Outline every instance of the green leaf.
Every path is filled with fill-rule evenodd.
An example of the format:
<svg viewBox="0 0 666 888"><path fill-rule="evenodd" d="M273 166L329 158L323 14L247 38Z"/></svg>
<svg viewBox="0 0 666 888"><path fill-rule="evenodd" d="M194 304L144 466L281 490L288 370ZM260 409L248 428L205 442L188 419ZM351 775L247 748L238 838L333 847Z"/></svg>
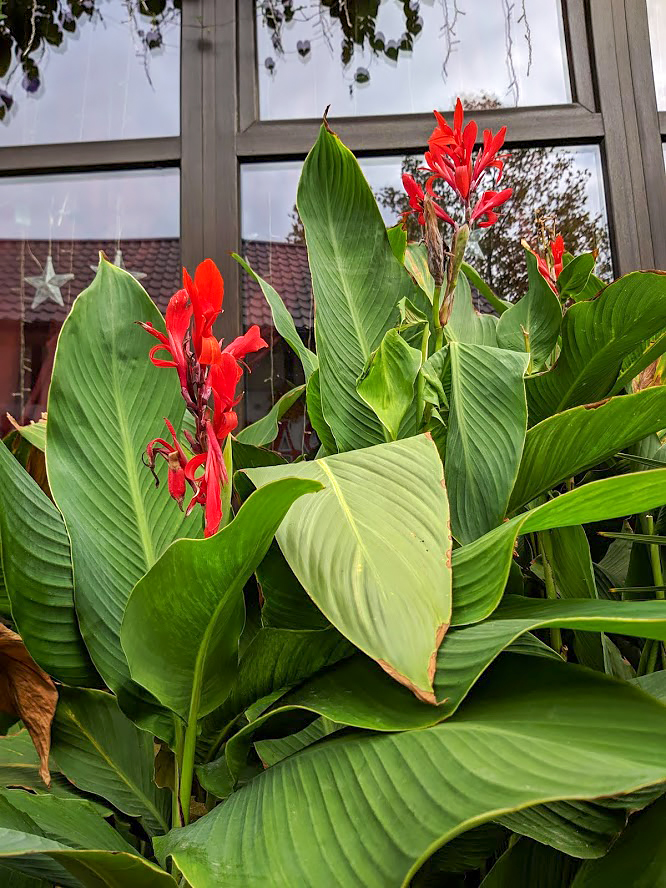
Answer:
<svg viewBox="0 0 666 888"><path fill-rule="evenodd" d="M0 445L0 539L2 543L2 565L6 587L17 629L33 659L50 675L63 683L72 685L97 686L99 680L82 639L74 607L70 542L61 515L48 497L5 447Z"/></svg>
<svg viewBox="0 0 666 888"><path fill-rule="evenodd" d="M425 401L437 407L443 406L448 408L448 398L444 386L445 375L450 366L448 345L432 354L423 364L420 371L424 379L424 397Z"/></svg>
<svg viewBox="0 0 666 888"><path fill-rule="evenodd" d="M352 643L380 662L394 677L425 697L431 696L435 654L448 625L451 605L450 593L448 505L439 456L432 440L422 435L373 448L281 468L248 470L249 479L258 487L287 474L319 481L326 487L322 494L296 502L276 536L291 569L322 612Z"/></svg>
<svg viewBox="0 0 666 888"><path fill-rule="evenodd" d="M261 621L263 626L291 630L307 629L312 630L328 628L329 623L307 594L292 571L277 544L273 542L256 571L256 575L263 599L261 611Z"/></svg>
<svg viewBox="0 0 666 888"><path fill-rule="evenodd" d="M318 718L309 725L297 732L281 739L258 741L255 744L256 751L265 767L269 767L302 750L337 731L343 726L328 719Z"/></svg>
<svg viewBox="0 0 666 888"><path fill-rule="evenodd" d="M395 257L400 263L404 263L407 246L407 234L406 230L403 226L402 222L399 222L395 225L387 228L387 235L393 252Z"/></svg>
<svg viewBox="0 0 666 888"><path fill-rule="evenodd" d="M664 830L664 822L666 815L666 798L662 798L633 818L628 827L606 856L600 860L584 862L570 888L624 888L629 885L633 888L666 888L666 834Z"/></svg>
<svg viewBox="0 0 666 888"><path fill-rule="evenodd" d="M527 351L525 335L529 336L529 350L532 369L541 369L546 363L556 344L562 321L562 310L558 298L538 269L536 258L532 252L525 250L528 273L528 293L502 314L497 326L497 336L499 347L523 352Z"/></svg>
<svg viewBox="0 0 666 888"><path fill-rule="evenodd" d="M327 454L332 454L338 451L337 445L330 428L323 415L321 401L319 370L318 369L313 372L308 381L306 389L306 395L307 411L311 425L317 436L322 446Z"/></svg>
<svg viewBox="0 0 666 888"><path fill-rule="evenodd" d="M613 389L624 357L643 341L666 326L666 276L659 272L632 272L611 284L594 300L575 304L566 312L562 325L562 349L556 364L548 371L527 380L528 405L531 425L567 408L596 402L607 396Z"/></svg>
<svg viewBox="0 0 666 888"><path fill-rule="evenodd" d="M564 855L552 848L526 839L521 839L510 847L497 862L481 884L481 888L518 888L524 886L531 888L569 888L572 879L580 865L578 861Z"/></svg>
<svg viewBox="0 0 666 888"><path fill-rule="evenodd" d="M341 451L377 444L384 440L381 425L374 413L356 392L356 382L372 354L379 346L386 332L398 323L398 302L405 296L418 305L418 290L405 269L395 258L375 198L353 155L324 124L317 141L305 161L298 190L298 209L305 228L316 308L315 332L321 371L320 383L323 414Z"/></svg>
<svg viewBox="0 0 666 888"><path fill-rule="evenodd" d="M21 426L16 423L12 422L13 429L29 443L43 453L46 446L46 435L47 423L45 418L36 421L32 421L25 426Z"/></svg>
<svg viewBox="0 0 666 888"><path fill-rule="evenodd" d="M135 321L151 322L161 331L165 323L146 293L131 275L102 259L95 280L77 299L62 328L58 342L48 404L47 467L51 489L70 535L76 592L76 607L82 634L95 665L107 685L117 692L130 712L156 705L131 681L119 637L123 611L132 588L175 537L200 535L200 515L184 518L162 484L158 490L150 473L141 463L148 441L164 433L164 417L170 417L177 429L184 412L176 372L154 367L147 357L152 341Z"/></svg>
<svg viewBox="0 0 666 888"><path fill-rule="evenodd" d="M467 544L499 524L504 517L517 473L527 425L527 411L523 378L527 365L527 355L486 346L451 342L449 346L451 361L451 401L446 449L445 472L451 507L452 533L457 540Z"/></svg>
<svg viewBox="0 0 666 888"><path fill-rule="evenodd" d="M396 329L391 329L385 335L379 347L372 355L357 382L357 392L362 399L375 413L388 433L391 440L397 439L404 416L414 401L414 384L421 365L421 352L407 344Z"/></svg>
<svg viewBox="0 0 666 888"><path fill-rule="evenodd" d="M595 291L588 295L586 291L596 263L594 253L585 253L574 258L564 266L557 279L557 287L560 297L564 302L568 299L579 300L592 298L596 293L596 286Z"/></svg>
<svg viewBox="0 0 666 888"><path fill-rule="evenodd" d="M500 315L511 307L511 303L501 299L497 296L474 268L464 261L461 265L461 270L471 285L475 287L478 291L492 307Z"/></svg>
<svg viewBox="0 0 666 888"><path fill-rule="evenodd" d="M666 545L666 536L655 535L636 533L624 532L603 532L599 531L599 536L615 539L625 540L634 543Z"/></svg>
<svg viewBox="0 0 666 888"><path fill-rule="evenodd" d="M322 669L349 655L354 649L334 630L289 630L264 628L259 631L248 647L240 662L236 679L228 699L202 723L201 734L198 748L200 757L207 759L214 757L230 725L247 709L261 699L277 692L283 692Z"/></svg>
<svg viewBox="0 0 666 888"><path fill-rule="evenodd" d="M438 652L434 684L437 707L419 702L403 688L393 682L369 659L359 655L338 663L281 697L274 706L233 737L227 744L227 759L233 773L241 768L248 747L257 737L276 736L271 721L281 726L286 712L306 711L347 726L377 731L396 731L426 728L452 716L476 683L499 655L532 630L555 627L576 629L587 632L609 631L642 637L666 638L666 603L653 601L631 602L527 599L511 595L487 621L447 633Z"/></svg>
<svg viewBox="0 0 666 888"><path fill-rule="evenodd" d="M434 281L430 272L427 259L427 249L424 243L411 243L407 245L404 260L405 267L419 288L423 291L431 305L433 300L435 286Z"/></svg>
<svg viewBox="0 0 666 888"><path fill-rule="evenodd" d="M274 441L278 433L278 424L284 415L302 395L305 390L305 385L301 385L290 390L281 397L264 417L241 430L236 436L238 441L260 447L268 445Z"/></svg>
<svg viewBox="0 0 666 888"><path fill-rule="evenodd" d="M105 692L61 688L59 701L53 725L51 754L61 772L79 789L101 796L125 814L139 818L149 833L161 832L168 828L169 793L165 790L158 789L153 781L154 765L154 745L152 736L136 727L121 711L113 696Z"/></svg>
<svg viewBox="0 0 666 888"><path fill-rule="evenodd" d="M469 282L465 275L459 275L451 314L444 331L448 340L472 344L497 347L497 327L498 319L492 315L481 314L474 309Z"/></svg>
<svg viewBox="0 0 666 888"><path fill-rule="evenodd" d="M486 823L461 834L438 850L425 864L419 874L422 878L427 873L431 878L438 873L464 873L468 870L477 870L506 843L509 834L506 829L495 823Z"/></svg>
<svg viewBox="0 0 666 888"><path fill-rule="evenodd" d="M303 367L306 382L318 366L318 356L305 346L299 335L292 318L283 301L274 288L253 271L247 262L237 254L232 252L232 256L255 281L259 285L272 313L275 328L299 358Z"/></svg>
<svg viewBox="0 0 666 888"><path fill-rule="evenodd" d="M453 625L463 625L484 619L497 606L507 581L515 540L519 534L610 519L649 510L666 502L666 471L652 470L603 479L583 485L536 508L516 516L473 542L453 552Z"/></svg>
<svg viewBox="0 0 666 888"><path fill-rule="evenodd" d="M243 873L244 885L265 884L268 877L285 885L405 886L432 852L464 830L496 818L500 814L549 801L587 798L629 791L666 780L663 744L666 727L666 707L629 685L572 665L534 657L528 670L508 656L494 667L467 705L453 718L430 729L378 735L352 735L322 742L263 772L199 822L155 840L160 860L170 855L191 884L220 884L221 873Z"/></svg>
<svg viewBox="0 0 666 888"><path fill-rule="evenodd" d="M655 387L633 394L615 397L601 404L575 407L546 418L528 430L519 470L508 508L513 511L566 479L601 463L615 454L661 428L665 424L666 408L666 388Z"/></svg>
<svg viewBox="0 0 666 888"><path fill-rule="evenodd" d="M628 357L624 360L621 372L616 382L611 391L613 395L623 390L636 377L654 361L663 355L666 350L666 332L664 332L652 340L649 340L645 348L640 348L633 355Z"/></svg>
<svg viewBox="0 0 666 888"><path fill-rule="evenodd" d="M304 494L316 492L321 486L305 479L290 478L268 485L250 496L234 519L215 535L206 540L181 540L173 544L135 587L128 602L121 631L121 638L133 678L152 693L161 703L186 720L192 717L200 718L217 708L226 698L235 677L238 661L238 642L244 621L243 586L265 554L280 523L294 501ZM183 644L183 631L187 634L187 644Z"/></svg>
<svg viewBox="0 0 666 888"><path fill-rule="evenodd" d="M666 703L666 671L662 670L653 673L638 677L631 681L637 685L644 691L649 694Z"/></svg>
<svg viewBox="0 0 666 888"><path fill-rule="evenodd" d="M134 888L175 888L176 883L168 873L141 857L126 852L101 850L75 850L61 843L16 830L0 829L0 862L12 865L28 873L38 872L40 865L46 860L50 860L70 874L68 881L61 884L78 887L82 885L91 888L126 888L130 885Z"/></svg>

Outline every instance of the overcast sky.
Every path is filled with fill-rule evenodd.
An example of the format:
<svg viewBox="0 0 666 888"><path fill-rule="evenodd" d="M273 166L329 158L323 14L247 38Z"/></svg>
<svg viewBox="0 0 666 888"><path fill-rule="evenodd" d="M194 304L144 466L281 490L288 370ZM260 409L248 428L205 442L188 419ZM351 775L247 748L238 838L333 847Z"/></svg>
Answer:
<svg viewBox="0 0 666 888"><path fill-rule="evenodd" d="M647 0L650 32L651 49L654 71L658 106L660 110L666 110L666 4L661 0Z"/></svg>

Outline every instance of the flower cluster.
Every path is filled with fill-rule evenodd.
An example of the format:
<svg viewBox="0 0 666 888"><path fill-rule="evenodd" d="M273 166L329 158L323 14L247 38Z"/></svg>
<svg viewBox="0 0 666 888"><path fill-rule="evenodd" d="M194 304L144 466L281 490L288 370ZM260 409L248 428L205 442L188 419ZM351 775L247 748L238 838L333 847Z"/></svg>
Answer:
<svg viewBox="0 0 666 888"><path fill-rule="evenodd" d="M428 150L425 154L426 171L430 173L425 186L426 193L435 198L433 183L440 179L451 187L464 209L465 223L483 228L491 226L498 218L496 211L512 194L512 189L486 190L479 194L481 183L492 170L496 171L495 185L501 181L504 157L499 155L506 133L506 127L502 127L495 136L489 129L484 131L482 148L473 153L478 131L476 122L470 121L463 127L464 114L462 103L457 99L452 128L438 111L434 112L437 124L428 141ZM403 174L403 184L408 196L410 208L402 217L415 213L421 225L425 223L423 206L424 196L423 188L408 174ZM456 230L458 226L454 219L434 201L433 208L437 216Z"/></svg>
<svg viewBox="0 0 666 888"><path fill-rule="evenodd" d="M142 327L159 341L148 353L154 366L173 368L177 371L185 404L195 421L195 432L183 431L192 453L189 457L179 440L171 423L165 419L172 442L156 437L146 448L147 466L154 472L156 456L162 456L168 464L168 490L182 509L188 483L193 493L186 510L189 515L198 503L205 509L205 536L212 536L218 529L222 519L221 487L228 481L223 455L223 447L226 436L236 428L239 420L234 409L241 399L236 390L241 377L244 359L249 354L267 346L256 325L223 348L213 333L213 326L222 309L224 286L222 276L212 260L207 259L198 266L193 280L183 268L184 288L172 295L166 311L166 335L155 329L151 323L141 323Z"/></svg>
<svg viewBox="0 0 666 888"><path fill-rule="evenodd" d="M531 249L537 261L538 269L542 276L548 283L553 292L558 293L556 282L563 268L563 256L565 251L565 247L563 239L561 235L557 235L548 245L546 258Z"/></svg>

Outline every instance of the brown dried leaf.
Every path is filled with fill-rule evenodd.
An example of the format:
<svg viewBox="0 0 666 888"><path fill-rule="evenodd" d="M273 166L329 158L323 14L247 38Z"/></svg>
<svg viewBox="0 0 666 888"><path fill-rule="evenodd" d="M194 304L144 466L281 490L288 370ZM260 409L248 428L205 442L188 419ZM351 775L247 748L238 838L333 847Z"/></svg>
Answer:
<svg viewBox="0 0 666 888"><path fill-rule="evenodd" d="M659 371L659 360L656 360L643 370L632 382L632 390L634 393L655 386L662 385L661 375Z"/></svg>
<svg viewBox="0 0 666 888"><path fill-rule="evenodd" d="M0 711L16 715L25 724L40 759L40 775L46 785L50 786L50 775L48 765L50 747L51 725L55 712L58 696L54 683L50 678L33 660L19 636L0 622Z"/></svg>

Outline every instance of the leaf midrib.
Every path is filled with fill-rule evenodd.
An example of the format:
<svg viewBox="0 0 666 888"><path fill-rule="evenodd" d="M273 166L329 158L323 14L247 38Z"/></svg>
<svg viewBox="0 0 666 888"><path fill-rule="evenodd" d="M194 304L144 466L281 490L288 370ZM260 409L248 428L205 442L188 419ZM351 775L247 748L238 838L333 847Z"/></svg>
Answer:
<svg viewBox="0 0 666 888"><path fill-rule="evenodd" d="M125 784L136 797L144 801L147 809L153 813L157 822L168 831L168 824L159 810L145 793L118 768L114 762L107 754L97 741L95 737L77 718L74 713L70 708L65 708L64 711L71 721L110 768Z"/></svg>

